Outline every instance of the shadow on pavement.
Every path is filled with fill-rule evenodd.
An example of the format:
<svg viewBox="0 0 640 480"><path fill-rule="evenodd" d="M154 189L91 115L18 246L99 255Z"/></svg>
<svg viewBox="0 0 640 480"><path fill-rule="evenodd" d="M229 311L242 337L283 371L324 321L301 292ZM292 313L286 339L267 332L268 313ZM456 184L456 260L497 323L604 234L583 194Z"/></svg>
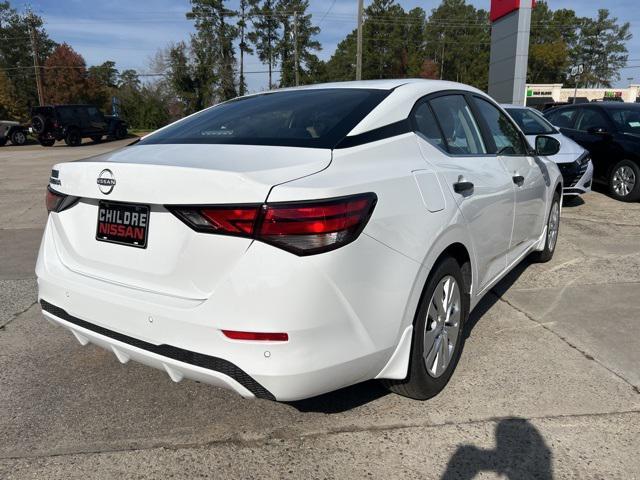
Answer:
<svg viewBox="0 0 640 480"><path fill-rule="evenodd" d="M585 203L581 196L577 195L572 195L574 196L564 196L562 206L564 207L568 207L570 208L584 205Z"/></svg>
<svg viewBox="0 0 640 480"><path fill-rule="evenodd" d="M386 389L377 381L371 380L312 398L288 403L301 412L315 412L331 414L341 413L363 405L389 394L390 392Z"/></svg>
<svg viewBox="0 0 640 480"><path fill-rule="evenodd" d="M471 479L482 472L493 472L510 480L524 480L528 479L549 480L553 479L552 460L552 453L540 433L531 423L524 419L515 417L501 420L496 427L496 449L486 450L470 445L460 445L449 461L442 480L460 480Z"/></svg>
<svg viewBox="0 0 640 480"><path fill-rule="evenodd" d="M479 321L487 312L517 280L524 271L532 264L528 259L525 259L515 267L499 282L486 294L471 313L464 327L465 333L465 338L469 337L472 330Z"/></svg>

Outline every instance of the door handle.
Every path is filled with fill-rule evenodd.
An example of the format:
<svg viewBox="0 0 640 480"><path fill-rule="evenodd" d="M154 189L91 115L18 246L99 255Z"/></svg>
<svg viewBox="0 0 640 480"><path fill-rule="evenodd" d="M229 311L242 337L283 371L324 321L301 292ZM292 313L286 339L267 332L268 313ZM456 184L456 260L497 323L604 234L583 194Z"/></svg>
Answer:
<svg viewBox="0 0 640 480"><path fill-rule="evenodd" d="M474 188L474 184L471 182L465 181L461 179L459 179L459 181L453 184L454 191L457 193L461 194L468 193L472 193Z"/></svg>
<svg viewBox="0 0 640 480"><path fill-rule="evenodd" d="M524 182L524 177L520 175L514 175L512 178L514 183L519 186L522 186Z"/></svg>

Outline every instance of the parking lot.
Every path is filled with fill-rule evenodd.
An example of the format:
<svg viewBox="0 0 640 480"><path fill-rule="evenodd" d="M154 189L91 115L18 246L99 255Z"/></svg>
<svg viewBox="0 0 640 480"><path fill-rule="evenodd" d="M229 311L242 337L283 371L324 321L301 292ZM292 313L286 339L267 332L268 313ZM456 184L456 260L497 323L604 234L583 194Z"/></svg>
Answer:
<svg viewBox="0 0 640 480"><path fill-rule="evenodd" d="M640 203L620 203L597 191L564 206L556 256L549 264L523 264L488 294L471 316L465 349L453 379L443 393L430 401L418 402L387 393L374 381L305 401L288 404L243 399L230 392L189 381L174 384L165 373L132 363L121 365L113 354L91 345L82 348L69 332L43 321L36 299L34 265L45 220L44 194L52 164L95 155L127 144L131 140L70 147L60 144L47 149L38 145L0 148L0 478L156 478L160 475L182 478L337 478L341 477L430 478L500 478L640 478Z"/></svg>

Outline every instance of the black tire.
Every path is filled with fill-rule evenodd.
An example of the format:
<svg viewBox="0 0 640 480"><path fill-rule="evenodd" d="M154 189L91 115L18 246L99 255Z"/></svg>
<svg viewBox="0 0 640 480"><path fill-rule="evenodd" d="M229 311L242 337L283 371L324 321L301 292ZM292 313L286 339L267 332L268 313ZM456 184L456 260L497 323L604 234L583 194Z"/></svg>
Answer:
<svg viewBox="0 0 640 480"><path fill-rule="evenodd" d="M554 195L547 219L547 226L544 250L535 252L533 252L530 256L531 261L538 263L545 263L551 260L553 257L557 243L557 239L559 234L560 222L560 201L561 203L560 195L556 192ZM554 214L554 208L557 208L557 225L554 239L550 234L551 228L553 227L552 223Z"/></svg>
<svg viewBox="0 0 640 480"><path fill-rule="evenodd" d="M90 137L93 142L97 143L101 142L102 138L102 135L95 135Z"/></svg>
<svg viewBox="0 0 640 480"><path fill-rule="evenodd" d="M26 144L27 138L26 132L22 129L14 129L11 134L10 137L12 144L17 146L21 146L25 144Z"/></svg>
<svg viewBox="0 0 640 480"><path fill-rule="evenodd" d="M36 134L41 134L45 132L46 128L47 120L45 116L43 115L36 115L32 118L31 125L31 126L33 130Z"/></svg>
<svg viewBox="0 0 640 480"><path fill-rule="evenodd" d="M628 160L622 160L615 165L612 169L609 178L609 187L610 195L617 200L627 202L633 202L640 199L640 166L635 162Z"/></svg>
<svg viewBox="0 0 640 480"><path fill-rule="evenodd" d="M41 146L46 147L50 147L54 145L55 141L55 139L45 138L40 138L38 139Z"/></svg>
<svg viewBox="0 0 640 480"><path fill-rule="evenodd" d="M126 125L122 124L119 124L116 129L115 134L115 138L119 140L123 139L127 137L128 133Z"/></svg>
<svg viewBox="0 0 640 480"><path fill-rule="evenodd" d="M0 137L0 146L4 146L7 142L8 138L6 137Z"/></svg>
<svg viewBox="0 0 640 480"><path fill-rule="evenodd" d="M82 137L80 131L76 128L69 128L65 136L65 143L69 146L79 146L82 142Z"/></svg>
<svg viewBox="0 0 640 480"><path fill-rule="evenodd" d="M408 374L404 380L382 380L383 385L393 392L403 396L419 400L425 400L433 397L443 390L455 369L461 354L464 342L464 326L468 318L470 300L467 286L462 272L462 268L453 257L443 257L434 267L427 281L420 300L414 320L414 326ZM453 277L458 285L460 297L458 307L460 315L457 335L453 351L448 364L441 374L434 376L428 372L425 362L424 354L425 347L424 343L427 330L427 317L436 289L446 277Z"/></svg>

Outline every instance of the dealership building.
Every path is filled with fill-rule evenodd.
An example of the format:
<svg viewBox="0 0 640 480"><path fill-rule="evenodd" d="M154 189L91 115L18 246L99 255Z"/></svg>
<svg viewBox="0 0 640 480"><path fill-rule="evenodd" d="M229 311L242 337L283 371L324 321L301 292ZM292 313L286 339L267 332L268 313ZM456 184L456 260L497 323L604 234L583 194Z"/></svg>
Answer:
<svg viewBox="0 0 640 480"><path fill-rule="evenodd" d="M563 88L563 84L526 84L526 105L534 107L554 102L573 102L574 94L576 97L576 102L609 101L640 102L640 84L632 84L625 88L578 88L576 93L573 87Z"/></svg>

